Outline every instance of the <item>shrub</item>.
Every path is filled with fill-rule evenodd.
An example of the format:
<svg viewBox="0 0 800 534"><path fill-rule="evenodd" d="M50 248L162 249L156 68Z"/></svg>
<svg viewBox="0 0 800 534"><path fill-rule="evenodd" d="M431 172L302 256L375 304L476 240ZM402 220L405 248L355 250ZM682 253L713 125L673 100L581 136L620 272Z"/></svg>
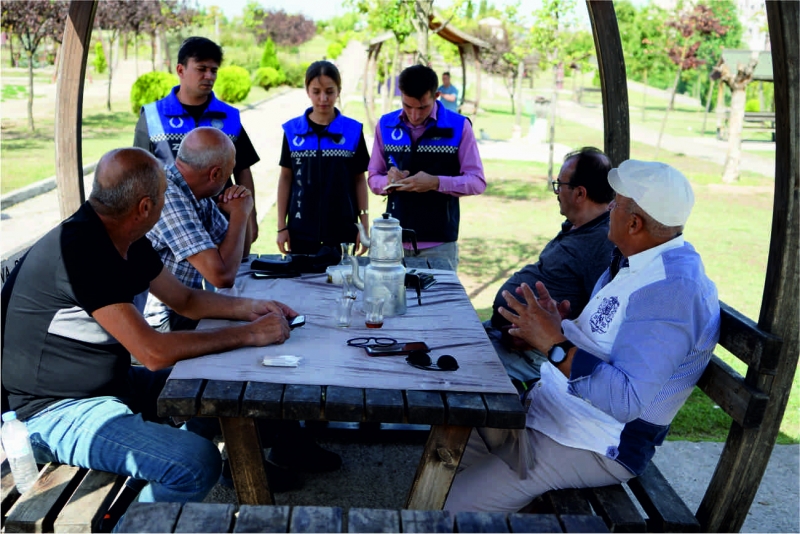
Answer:
<svg viewBox="0 0 800 534"><path fill-rule="evenodd" d="M132 113L138 115L142 106L149 103L156 101L168 95L170 90L179 83L178 77L171 73L159 71L154 71L145 74L139 77L132 86L130 96Z"/></svg>
<svg viewBox="0 0 800 534"><path fill-rule="evenodd" d="M235 48L225 49L224 61L224 65L227 66L235 65L243 68L249 72L254 72L259 68L260 64L261 53L257 47L254 46L246 49Z"/></svg>
<svg viewBox="0 0 800 534"><path fill-rule="evenodd" d="M275 45L271 38L267 38L265 42L263 52L260 63L260 68L272 68L276 70L280 70L280 66Z"/></svg>
<svg viewBox="0 0 800 534"><path fill-rule="evenodd" d="M252 86L249 74L244 68L237 66L222 67L218 70L217 79L214 87L217 97L226 102L231 103L235 103L243 101L247 96Z"/></svg>
<svg viewBox="0 0 800 534"><path fill-rule="evenodd" d="M253 79L253 83L267 90L280 85L285 82L286 78L283 72L270 67L259 68L255 74Z"/></svg>
<svg viewBox="0 0 800 534"><path fill-rule="evenodd" d="M95 47L95 56L93 62L94 69L97 74L101 74L105 73L108 66L102 45L102 44L98 42Z"/></svg>
<svg viewBox="0 0 800 534"><path fill-rule="evenodd" d="M285 76L285 83L291 87L304 88L305 86L305 75L310 63L304 62L302 63L284 63L282 66L282 70Z"/></svg>
<svg viewBox="0 0 800 534"><path fill-rule="evenodd" d="M757 112L761 111L760 107L760 103L758 99L749 99L746 101L745 108L745 112Z"/></svg>
<svg viewBox="0 0 800 534"><path fill-rule="evenodd" d="M327 56L332 59L338 58L341 54L343 50L343 46L337 42L333 42L328 45L327 50Z"/></svg>

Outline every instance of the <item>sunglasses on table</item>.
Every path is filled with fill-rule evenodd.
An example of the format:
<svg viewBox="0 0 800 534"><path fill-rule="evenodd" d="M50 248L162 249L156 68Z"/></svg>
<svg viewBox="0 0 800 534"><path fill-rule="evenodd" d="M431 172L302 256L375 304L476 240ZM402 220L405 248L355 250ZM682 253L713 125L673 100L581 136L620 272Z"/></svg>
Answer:
<svg viewBox="0 0 800 534"><path fill-rule="evenodd" d="M359 338L354 338L347 340L346 345L356 347L365 347L369 346L380 347L386 347L394 345L398 343L396 339L385 337L361 337Z"/></svg>
<svg viewBox="0 0 800 534"><path fill-rule="evenodd" d="M443 355L438 358L435 364L432 361L430 355L426 352L419 350L414 350L406 358L406 362L413 367L420 369L434 371L454 371L458 369L459 365L454 357L450 355Z"/></svg>

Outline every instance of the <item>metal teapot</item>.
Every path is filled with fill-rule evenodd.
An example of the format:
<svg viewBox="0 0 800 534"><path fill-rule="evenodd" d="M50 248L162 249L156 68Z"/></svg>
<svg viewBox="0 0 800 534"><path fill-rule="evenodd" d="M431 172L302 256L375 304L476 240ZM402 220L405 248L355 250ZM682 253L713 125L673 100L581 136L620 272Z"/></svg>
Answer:
<svg viewBox="0 0 800 534"><path fill-rule="evenodd" d="M393 316L406 314L405 268L402 263L403 257L403 230L400 226L399 220L391 217L389 213L385 213L379 218L374 220L370 239L366 234L364 228L360 223L356 223L359 229L361 243L369 249L370 264L365 268L363 280L360 275L357 257L351 256L350 260L353 267L353 282L356 287L364 292L364 297L384 298L383 316Z"/></svg>

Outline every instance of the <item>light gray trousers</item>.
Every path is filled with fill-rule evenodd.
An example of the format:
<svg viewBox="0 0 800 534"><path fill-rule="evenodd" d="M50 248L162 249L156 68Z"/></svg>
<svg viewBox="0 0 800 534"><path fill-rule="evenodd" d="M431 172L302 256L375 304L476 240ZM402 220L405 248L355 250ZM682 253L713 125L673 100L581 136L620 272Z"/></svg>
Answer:
<svg viewBox="0 0 800 534"><path fill-rule="evenodd" d="M480 428L473 430L446 502L444 509L450 511L517 512L535 498L551 489L597 487L625 482L635 476L617 462L588 450L566 447L533 429L515 430Z"/></svg>

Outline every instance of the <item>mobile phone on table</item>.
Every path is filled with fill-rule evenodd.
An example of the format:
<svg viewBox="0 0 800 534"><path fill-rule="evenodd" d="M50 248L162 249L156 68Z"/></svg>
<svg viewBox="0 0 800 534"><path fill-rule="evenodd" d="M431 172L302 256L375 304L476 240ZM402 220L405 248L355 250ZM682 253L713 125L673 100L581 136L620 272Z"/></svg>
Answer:
<svg viewBox="0 0 800 534"><path fill-rule="evenodd" d="M306 319L304 315L299 315L289 321L289 323L290 329L294 329L300 327L304 325L306 321Z"/></svg>
<svg viewBox="0 0 800 534"><path fill-rule="evenodd" d="M383 346L365 346L365 350L369 356L392 356L407 355L416 350L421 350L427 352L430 350L425 342L409 342L405 343L398 343L393 345Z"/></svg>
<svg viewBox="0 0 800 534"><path fill-rule="evenodd" d="M301 273L297 272L266 272L256 271L252 273L253 277L257 279L267 279L290 278L299 277Z"/></svg>

